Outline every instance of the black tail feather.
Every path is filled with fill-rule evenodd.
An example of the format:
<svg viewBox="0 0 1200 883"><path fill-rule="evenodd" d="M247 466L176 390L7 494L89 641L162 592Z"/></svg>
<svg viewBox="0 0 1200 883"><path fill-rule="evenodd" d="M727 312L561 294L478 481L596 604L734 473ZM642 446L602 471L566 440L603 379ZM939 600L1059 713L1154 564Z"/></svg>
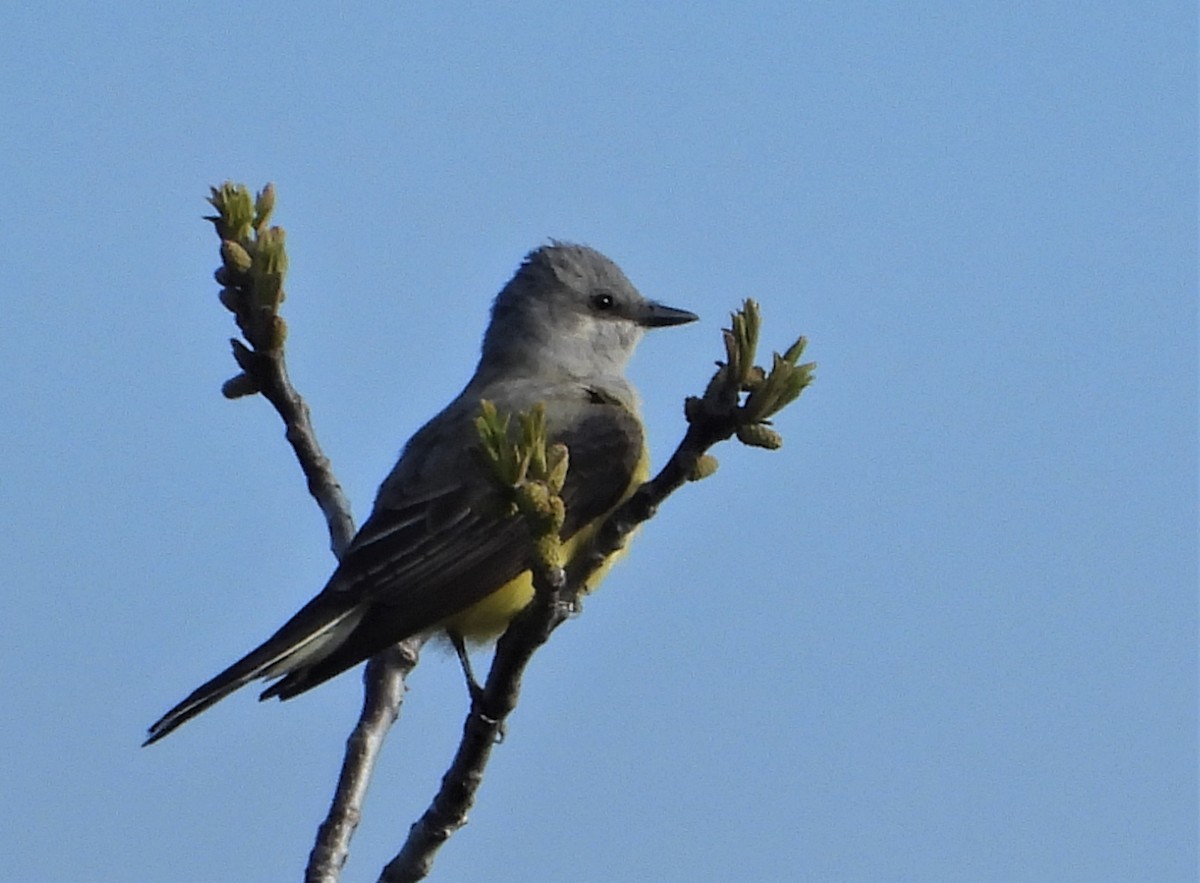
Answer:
<svg viewBox="0 0 1200 883"><path fill-rule="evenodd" d="M149 728L145 746L156 742L189 720L253 680L280 675L290 678L337 649L336 644L325 648L320 642L329 638L325 634L356 615L354 607L346 605L346 599L323 593L312 600L263 644L198 688L164 715ZM293 669L286 666L290 656Z"/></svg>

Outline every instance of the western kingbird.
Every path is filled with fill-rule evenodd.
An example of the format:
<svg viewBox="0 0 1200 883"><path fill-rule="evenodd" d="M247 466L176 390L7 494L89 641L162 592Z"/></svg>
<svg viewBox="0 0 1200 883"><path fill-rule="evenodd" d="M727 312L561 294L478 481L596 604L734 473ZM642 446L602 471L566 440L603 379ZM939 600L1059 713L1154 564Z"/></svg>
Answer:
<svg viewBox="0 0 1200 883"><path fill-rule="evenodd" d="M586 246L553 242L530 253L495 300L476 372L459 396L414 435L379 490L372 513L352 541L324 589L263 644L200 687L151 726L145 745L154 742L253 679L276 679L260 697L293 698L413 634L445 632L457 642L494 639L532 598L529 534L520 516L501 518L487 504L493 481L475 453L479 440L474 421L485 398L502 413L524 412L544 402L549 439L567 445L570 464L562 494L567 514L562 531L566 559L583 547L607 514L628 497L648 475L648 459L636 393L623 372L644 329L683 324L697 319L694 314L645 299L611 260Z"/></svg>

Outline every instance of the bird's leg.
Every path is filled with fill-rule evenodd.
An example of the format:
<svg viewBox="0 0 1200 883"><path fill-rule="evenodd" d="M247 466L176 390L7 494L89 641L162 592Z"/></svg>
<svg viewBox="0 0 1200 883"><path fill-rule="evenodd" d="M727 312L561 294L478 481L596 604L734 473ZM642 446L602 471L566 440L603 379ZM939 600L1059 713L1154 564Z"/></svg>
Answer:
<svg viewBox="0 0 1200 883"><path fill-rule="evenodd" d="M447 629L447 635L457 655L465 677L472 704L478 707L483 691L475 677L471 661L462 635L451 629Z"/></svg>
<svg viewBox="0 0 1200 883"><path fill-rule="evenodd" d="M483 710L483 699L484 691L474 676L473 669L462 634L447 628L446 633L457 655L464 674L471 699L471 710L473 714L478 714L485 722L496 725L495 742L499 743L504 741L505 735L505 724L489 717Z"/></svg>

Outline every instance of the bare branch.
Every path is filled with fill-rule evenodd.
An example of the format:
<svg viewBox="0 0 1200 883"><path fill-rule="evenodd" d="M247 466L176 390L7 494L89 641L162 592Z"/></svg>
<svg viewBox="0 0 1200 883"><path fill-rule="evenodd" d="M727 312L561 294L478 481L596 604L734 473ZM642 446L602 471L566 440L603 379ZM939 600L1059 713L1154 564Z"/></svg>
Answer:
<svg viewBox="0 0 1200 883"><path fill-rule="evenodd" d="M534 653L549 637L552 631L572 614L572 605L563 601L566 585L564 572L559 568L549 572L540 569L534 573L535 598L515 619L498 642L494 660L483 688L474 698L466 720L460 745L429 808L411 827L408 837L398 854L384 867L378 883L410 883L424 879L431 871L437 851L454 832L465 825L493 747L502 737L506 719L516 706L523 674Z"/></svg>
<svg viewBox="0 0 1200 883"><path fill-rule="evenodd" d="M321 825L305 871L305 883L336 883L349 853L350 841L361 819L361 811L370 777L387 733L396 720L406 687L405 678L418 662L421 643L420 638L411 638L389 648L368 661L363 673L364 701L359 721L347 741L345 756L334 798L326 819Z"/></svg>
<svg viewBox="0 0 1200 883"><path fill-rule="evenodd" d="M295 454L307 481L308 490L318 504L326 520L333 553L339 559L354 536L356 529L349 502L316 438L307 404L290 384L282 348L275 352L254 352L239 362L259 384L259 391L273 405L285 424L285 437Z"/></svg>
<svg viewBox="0 0 1200 883"><path fill-rule="evenodd" d="M284 230L267 226L274 207L274 188L269 184L252 200L245 186L228 182L211 191L210 201L217 213L210 217L221 240L222 267L216 273L222 304L233 313L246 341L232 340L233 355L242 372L225 383L223 392L229 399L261 393L274 407L285 424L285 436L304 473L309 491L325 516L333 554L340 559L356 531L350 504L317 440L307 404L290 383L285 361L286 324L278 312L285 296L283 282L287 266ZM364 705L358 722L349 739L337 787L328 815L320 827L306 872L305 880L335 883L348 856L350 840L361 817L361 806L384 739L397 718L405 689L404 679L417 663L421 640L411 638L371 659L364 670Z"/></svg>
<svg viewBox="0 0 1200 883"><path fill-rule="evenodd" d="M350 505L317 440L307 405L291 384L286 369L284 347L287 327L278 310L285 297L283 283L287 267L284 229L267 225L274 207L274 187L268 183L252 203L247 188L227 182L219 188L212 188L209 200L218 214L209 217L221 238L222 267L216 273L217 281L224 286L219 299L232 313L247 342L231 340L234 358L243 372L225 383L223 393L231 399L260 392L274 407L285 424L286 437L304 473L309 490L325 516L335 556L340 557L356 532Z"/></svg>

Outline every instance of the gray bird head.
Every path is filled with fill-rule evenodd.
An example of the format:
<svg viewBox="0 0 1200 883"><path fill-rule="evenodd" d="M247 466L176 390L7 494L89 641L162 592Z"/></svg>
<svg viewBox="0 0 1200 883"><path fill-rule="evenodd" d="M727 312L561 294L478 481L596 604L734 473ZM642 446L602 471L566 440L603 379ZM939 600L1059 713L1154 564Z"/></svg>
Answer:
<svg viewBox="0 0 1200 883"><path fill-rule="evenodd" d="M518 270L494 301L491 322L484 337L479 372L499 371L554 376L588 377L621 375L645 329L688 323L699 318L691 312L667 307L643 297L614 262L592 248L554 241L529 253Z"/></svg>

